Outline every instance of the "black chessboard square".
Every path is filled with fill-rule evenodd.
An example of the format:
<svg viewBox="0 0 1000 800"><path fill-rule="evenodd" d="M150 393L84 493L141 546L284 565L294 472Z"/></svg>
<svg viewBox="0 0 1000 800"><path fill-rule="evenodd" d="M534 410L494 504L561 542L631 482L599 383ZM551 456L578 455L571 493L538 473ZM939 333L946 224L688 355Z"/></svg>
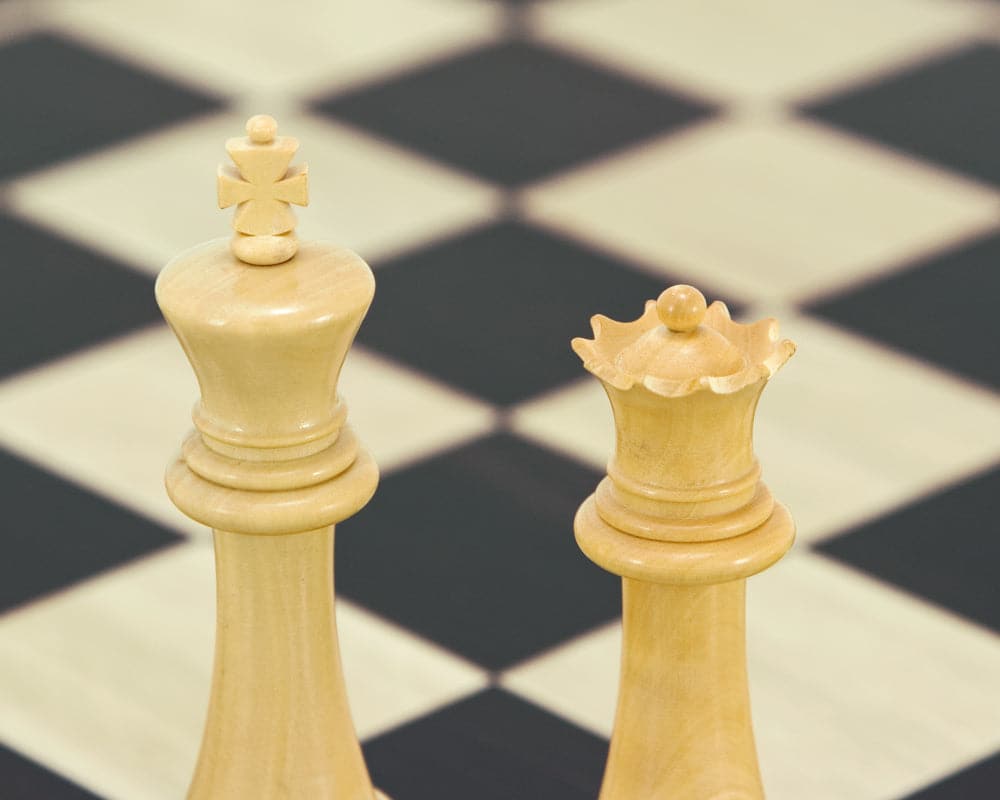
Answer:
<svg viewBox="0 0 1000 800"><path fill-rule="evenodd" d="M0 294L0 377L154 322L163 322L153 296L153 280L106 257L79 247L18 219L0 214L0 240L4 245L0 260L0 278L4 286Z"/></svg>
<svg viewBox="0 0 1000 800"><path fill-rule="evenodd" d="M571 524L578 504L594 489L601 475L511 435L497 434L443 454L386 477L379 488L379 499L338 531L336 567L338 593L492 670L500 670L618 616L620 609L619 581L584 558L575 543Z"/></svg>
<svg viewBox="0 0 1000 800"><path fill-rule="evenodd" d="M182 540L179 535L34 466L11 453L0 450L0 503L5 517L0 532L4 556L0 561L0 613Z"/></svg>
<svg viewBox="0 0 1000 800"><path fill-rule="evenodd" d="M1000 104L996 99L1000 75L1000 44L981 44L929 61L924 61L911 70L890 76L876 83L855 88L808 106L805 111L815 117L901 150L968 174L978 179L1000 184L1000 159L997 148L1000 137Z"/></svg>
<svg viewBox="0 0 1000 800"><path fill-rule="evenodd" d="M375 784L395 800L436 800L465 798L479 800L593 800L597 795L608 747L607 742L502 690L492 689L475 695L368 742L363 748Z"/></svg>
<svg viewBox="0 0 1000 800"><path fill-rule="evenodd" d="M712 109L705 103L626 77L565 53L525 42L509 41L462 54L388 80L316 101L314 108L320 112L358 126L491 181L510 186L536 181L651 137L661 135L705 117Z"/></svg>
<svg viewBox="0 0 1000 800"><path fill-rule="evenodd" d="M43 767L0 744L0 784L3 800L100 800L97 796L53 773Z"/></svg>
<svg viewBox="0 0 1000 800"><path fill-rule="evenodd" d="M994 234L898 270L883 278L816 301L805 309L811 313L989 386L1000 387L1000 335L995 324L997 299L1000 295L1000 234Z"/></svg>
<svg viewBox="0 0 1000 800"><path fill-rule="evenodd" d="M1000 584L997 580L996 566L1000 561L1000 542L995 523L1000 492L1000 470L999 466L993 469L844 534L820 543L816 549L825 554L981 624L1000 633Z"/></svg>
<svg viewBox="0 0 1000 800"><path fill-rule="evenodd" d="M907 796L904 800L995 800L1000 786L1000 752L997 753L917 792Z"/></svg>
<svg viewBox="0 0 1000 800"><path fill-rule="evenodd" d="M0 103L5 121L0 149L0 178L32 170L222 106L219 101L200 92L176 84L164 78L90 50L74 42L44 32L17 40L0 47Z"/></svg>
<svg viewBox="0 0 1000 800"><path fill-rule="evenodd" d="M500 406L518 402L586 374L569 344L572 336L590 335L589 318L599 312L620 320L640 317L647 299L655 298L670 282L664 277L653 277L605 255L520 223L502 223L473 231L377 266L377 297L359 333L360 342Z"/></svg>

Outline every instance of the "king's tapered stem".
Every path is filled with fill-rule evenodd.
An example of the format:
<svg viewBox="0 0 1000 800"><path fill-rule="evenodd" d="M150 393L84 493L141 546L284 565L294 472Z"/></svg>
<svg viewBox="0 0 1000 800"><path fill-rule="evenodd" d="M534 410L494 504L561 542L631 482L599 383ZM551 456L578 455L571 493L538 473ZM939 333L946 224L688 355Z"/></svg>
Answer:
<svg viewBox="0 0 1000 800"><path fill-rule="evenodd" d="M215 668L202 748L189 797L193 800L243 800L247 798L336 798L340 800L372 800L374 794L350 715L340 659L334 613L333 576L333 527L303 533L271 536L214 531L217 578L217 622Z"/></svg>

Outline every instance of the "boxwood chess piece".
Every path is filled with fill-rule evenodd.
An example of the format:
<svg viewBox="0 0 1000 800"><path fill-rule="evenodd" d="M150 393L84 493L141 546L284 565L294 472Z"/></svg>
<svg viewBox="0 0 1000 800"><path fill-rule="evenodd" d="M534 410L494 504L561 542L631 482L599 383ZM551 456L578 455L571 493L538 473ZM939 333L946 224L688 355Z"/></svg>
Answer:
<svg viewBox="0 0 1000 800"><path fill-rule="evenodd" d="M246 124L247 137L233 137L226 142L226 149L238 169L220 164L217 174L219 208L238 205L233 222L235 233L231 243L233 253L242 261L257 265L272 265L282 263L295 255L298 245L294 230L296 221L290 203L303 206L308 204L306 165L289 166L299 145L298 140L287 136L277 136L277 122L269 115L255 115Z"/></svg>
<svg viewBox="0 0 1000 800"><path fill-rule="evenodd" d="M765 485L751 443L756 404L769 378L795 353L792 341L778 339L777 323L769 318L748 326L731 321L726 305L716 302L709 309L698 290L684 285L669 288L634 322L620 323L601 316L592 318L594 340L574 339L572 344L587 369L601 379L613 408L617 436L607 475L580 508L575 520L576 541L590 559L623 579L623 655L616 717L600 800L750 800L763 798L751 723L745 656L745 579L775 563L793 543L794 526L788 511L774 500Z"/></svg>
<svg viewBox="0 0 1000 800"><path fill-rule="evenodd" d="M221 170L219 182L220 206L237 203L235 239L209 241L178 256L163 269L156 284L157 301L197 374L202 397L192 412L195 426L166 475L167 492L182 512L213 529L217 572L217 634L212 688L201 751L189 795L192 800L247 800L251 798L385 799L372 786L350 716L339 655L333 596L333 526L361 509L373 495L379 478L376 466L345 422L348 410L336 390L342 364L374 295L374 279L368 266L356 254L327 242L296 243L288 202L305 203L305 168L287 168L298 142L275 135L276 125L270 117L253 117L247 125L249 136L226 143L242 174Z"/></svg>

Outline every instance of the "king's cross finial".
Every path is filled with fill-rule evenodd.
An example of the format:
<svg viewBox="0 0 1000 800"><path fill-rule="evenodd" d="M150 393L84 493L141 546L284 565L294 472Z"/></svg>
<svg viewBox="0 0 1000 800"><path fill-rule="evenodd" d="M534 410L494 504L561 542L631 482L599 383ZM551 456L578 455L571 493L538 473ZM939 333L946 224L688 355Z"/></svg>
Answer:
<svg viewBox="0 0 1000 800"><path fill-rule="evenodd" d="M246 128L248 136L228 139L226 149L238 169L222 164L218 170L218 199L220 209L238 204L233 224L236 233L231 244L234 254L245 262L258 265L271 265L281 263L291 258L297 250L297 242L294 232L296 221L289 204L308 205L306 165L288 167L299 146L295 137L276 136L277 123L271 116L257 115L248 120Z"/></svg>

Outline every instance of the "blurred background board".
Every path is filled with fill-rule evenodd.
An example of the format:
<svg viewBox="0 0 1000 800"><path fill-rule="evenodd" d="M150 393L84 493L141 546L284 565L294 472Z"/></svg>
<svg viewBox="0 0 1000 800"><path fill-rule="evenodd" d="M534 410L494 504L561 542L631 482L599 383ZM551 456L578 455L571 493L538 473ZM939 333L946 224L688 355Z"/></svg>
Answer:
<svg viewBox="0 0 1000 800"><path fill-rule="evenodd" d="M353 423L382 466L383 484L369 508L339 529L337 574L342 645L354 713L376 783L397 799L595 798L610 730L618 670L618 584L576 551L571 516L601 475L612 437L607 401L568 348L593 313L633 319L669 283L692 282L746 319L775 314L801 351L768 389L758 418L757 447L769 486L800 523L796 550L749 587L750 674L763 775L772 800L992 799L1000 782L999 409L1000 179L1000 4L940 1L706 3L641 0L495 3L460 0L270 3L1 0L0 5L0 659L0 795L7 798L175 798L183 795L195 760L208 690L215 618L210 536L179 516L162 492L161 473L185 430L197 387L152 299L153 276L177 251L228 232L229 216L214 209L214 168L251 113L273 113L311 168L311 206L299 212L302 238L332 238L361 252L376 272L377 296L341 382Z"/></svg>

